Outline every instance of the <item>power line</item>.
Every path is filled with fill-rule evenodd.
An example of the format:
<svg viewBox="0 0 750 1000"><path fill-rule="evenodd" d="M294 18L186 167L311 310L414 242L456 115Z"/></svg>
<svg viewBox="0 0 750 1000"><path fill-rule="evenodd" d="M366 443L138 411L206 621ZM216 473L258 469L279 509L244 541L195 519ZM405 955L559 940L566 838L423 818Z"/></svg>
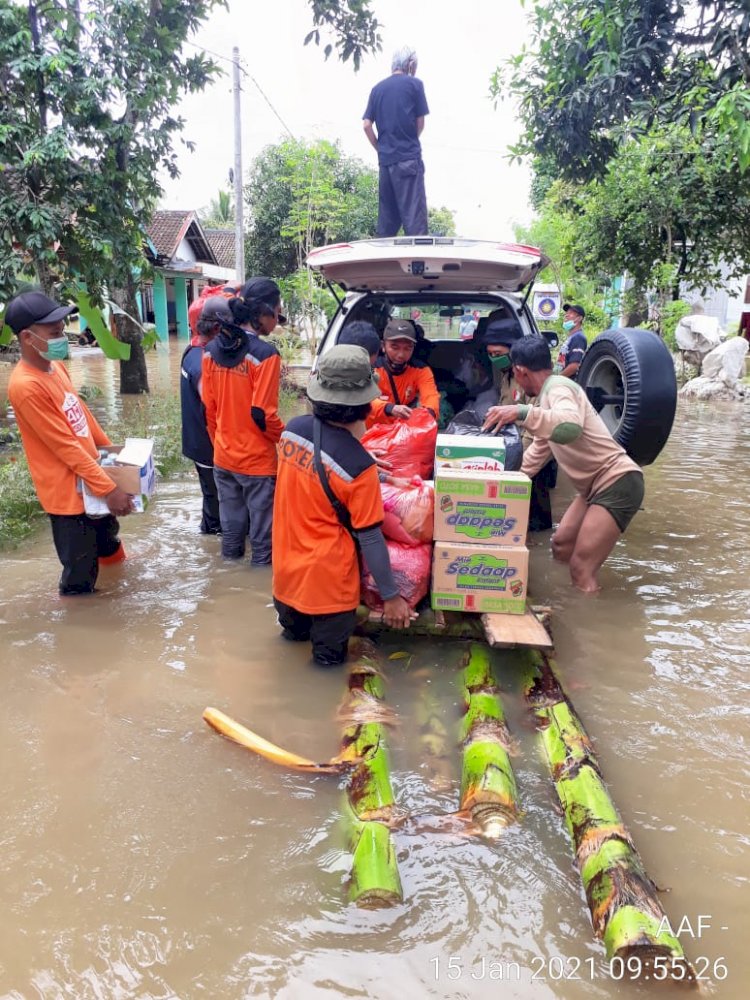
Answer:
<svg viewBox="0 0 750 1000"><path fill-rule="evenodd" d="M288 134L294 141L298 141L293 133L264 91L253 75L243 66L241 60L239 66L240 72L252 82L271 110ZM186 40L185 44L189 45L205 53L223 61L234 64L234 60L230 57L221 54L192 42Z"/></svg>

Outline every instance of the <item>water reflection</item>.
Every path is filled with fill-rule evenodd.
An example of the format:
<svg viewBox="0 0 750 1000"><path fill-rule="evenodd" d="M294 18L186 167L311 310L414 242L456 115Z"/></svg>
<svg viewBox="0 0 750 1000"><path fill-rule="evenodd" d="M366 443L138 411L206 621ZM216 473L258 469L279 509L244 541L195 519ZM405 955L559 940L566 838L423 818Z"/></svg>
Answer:
<svg viewBox="0 0 750 1000"><path fill-rule="evenodd" d="M388 911L364 912L345 904L349 862L338 820L340 791L333 778L286 774L220 738L200 721L204 706L215 704L289 749L320 759L335 753L340 735L333 716L343 691L342 673L311 669L307 649L280 641L270 607L270 573L218 562L218 540L199 536L198 483L188 478L161 484L152 510L123 523L129 562L102 572L102 591L90 599L61 600L56 596L57 564L47 532L3 558L0 591L4 647L0 677L0 755L4 765L2 877L6 902L1 917L0 995L14 998L255 997L522 997L536 1000L647 996L648 987L610 982L591 928L567 836L520 693L517 657L503 652L497 662L509 724L519 743L515 764L524 816L497 844L416 832L395 834L406 904ZM747 424L739 407L683 407L666 454L646 472L647 502L602 573L605 590L593 600L571 592L565 570L551 563L545 536L531 551L535 598L553 607L558 662L569 691L595 743L607 782L653 878L670 891L663 902L673 921L711 914L712 926L699 940L684 940L690 957L725 958L730 977L707 987L708 995L735 1000L746 994L747 772L748 664L747 589L749 512L742 499L750 470ZM432 791L414 720L421 690L432 684L450 731L457 721L458 643L411 641L413 661L389 660L387 699L402 719L391 739L394 784L399 802L417 812L452 811L457 800L457 753L449 764L453 788ZM77 385L101 369L103 420L112 419L121 405L105 362L75 359ZM148 358L153 387L176 387L177 344L169 355ZM481 976L493 961L504 981ZM396 639L384 646L386 655L410 642ZM564 486L555 501L559 512L567 498ZM553 958L566 959L558 978Z"/></svg>

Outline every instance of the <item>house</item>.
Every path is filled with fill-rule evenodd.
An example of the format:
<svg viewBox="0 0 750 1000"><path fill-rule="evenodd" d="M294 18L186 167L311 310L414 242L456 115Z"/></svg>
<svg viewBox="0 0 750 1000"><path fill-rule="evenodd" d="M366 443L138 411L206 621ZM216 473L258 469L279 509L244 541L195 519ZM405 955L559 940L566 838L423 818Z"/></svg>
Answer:
<svg viewBox="0 0 750 1000"><path fill-rule="evenodd" d="M189 338L188 308L205 284L222 284L235 279L234 260L234 234L232 230L203 229L196 212L180 210L156 210L147 229L146 255L153 267L153 282L144 282L142 289L142 308L145 320L154 323L160 337L175 332L179 338Z"/></svg>

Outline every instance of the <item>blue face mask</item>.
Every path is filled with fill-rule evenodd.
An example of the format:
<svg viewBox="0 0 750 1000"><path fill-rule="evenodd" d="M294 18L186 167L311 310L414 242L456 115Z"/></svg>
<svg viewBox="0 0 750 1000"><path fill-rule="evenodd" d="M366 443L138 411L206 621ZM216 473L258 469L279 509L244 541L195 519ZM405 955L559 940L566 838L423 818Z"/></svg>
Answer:
<svg viewBox="0 0 750 1000"><path fill-rule="evenodd" d="M563 322L562 326L565 331L570 331L575 325L575 321L571 320L567 320Z"/></svg>
<svg viewBox="0 0 750 1000"><path fill-rule="evenodd" d="M46 351L37 350L42 358L49 361L58 360L63 360L68 357L68 339L65 335L46 341Z"/></svg>

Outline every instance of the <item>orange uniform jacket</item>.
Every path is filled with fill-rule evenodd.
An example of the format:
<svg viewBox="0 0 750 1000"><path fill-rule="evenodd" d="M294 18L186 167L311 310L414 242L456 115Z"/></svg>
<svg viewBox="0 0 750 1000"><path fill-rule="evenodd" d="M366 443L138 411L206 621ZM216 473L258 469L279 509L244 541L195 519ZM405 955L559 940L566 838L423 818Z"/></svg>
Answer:
<svg viewBox="0 0 750 1000"><path fill-rule="evenodd" d="M368 428L374 423L387 422L393 419L386 410L394 405L418 405L431 409L436 417L439 415L440 397L431 369L420 361L411 361L400 375L390 374L381 358L375 366L381 396L371 404L371 411L367 419Z"/></svg>
<svg viewBox="0 0 750 1000"><path fill-rule="evenodd" d="M313 465L313 416L301 416L290 421L281 438L273 527L273 597L303 613L317 615L353 610L359 604L360 576L357 555L351 534L341 525ZM348 509L354 530L360 530L380 526L384 516L377 466L356 438L343 428L322 424L321 456L331 489Z"/></svg>
<svg viewBox="0 0 750 1000"><path fill-rule="evenodd" d="M236 367L224 367L214 360L210 352L211 345L203 352L201 392L205 408L208 431L214 447L214 464L227 471L256 476L272 476L276 474L277 460L276 445L285 426L278 415L278 402L281 358L273 345L250 333L248 353Z"/></svg>
<svg viewBox="0 0 750 1000"><path fill-rule="evenodd" d="M78 476L85 481L93 494L103 496L115 489L115 484L98 463L98 448L112 443L86 406L76 394L65 366L60 362L53 362L51 372L41 371L21 360L12 373L8 387L8 397L16 417L31 475L41 506L49 514L70 515L84 513L83 499L77 489Z"/></svg>

